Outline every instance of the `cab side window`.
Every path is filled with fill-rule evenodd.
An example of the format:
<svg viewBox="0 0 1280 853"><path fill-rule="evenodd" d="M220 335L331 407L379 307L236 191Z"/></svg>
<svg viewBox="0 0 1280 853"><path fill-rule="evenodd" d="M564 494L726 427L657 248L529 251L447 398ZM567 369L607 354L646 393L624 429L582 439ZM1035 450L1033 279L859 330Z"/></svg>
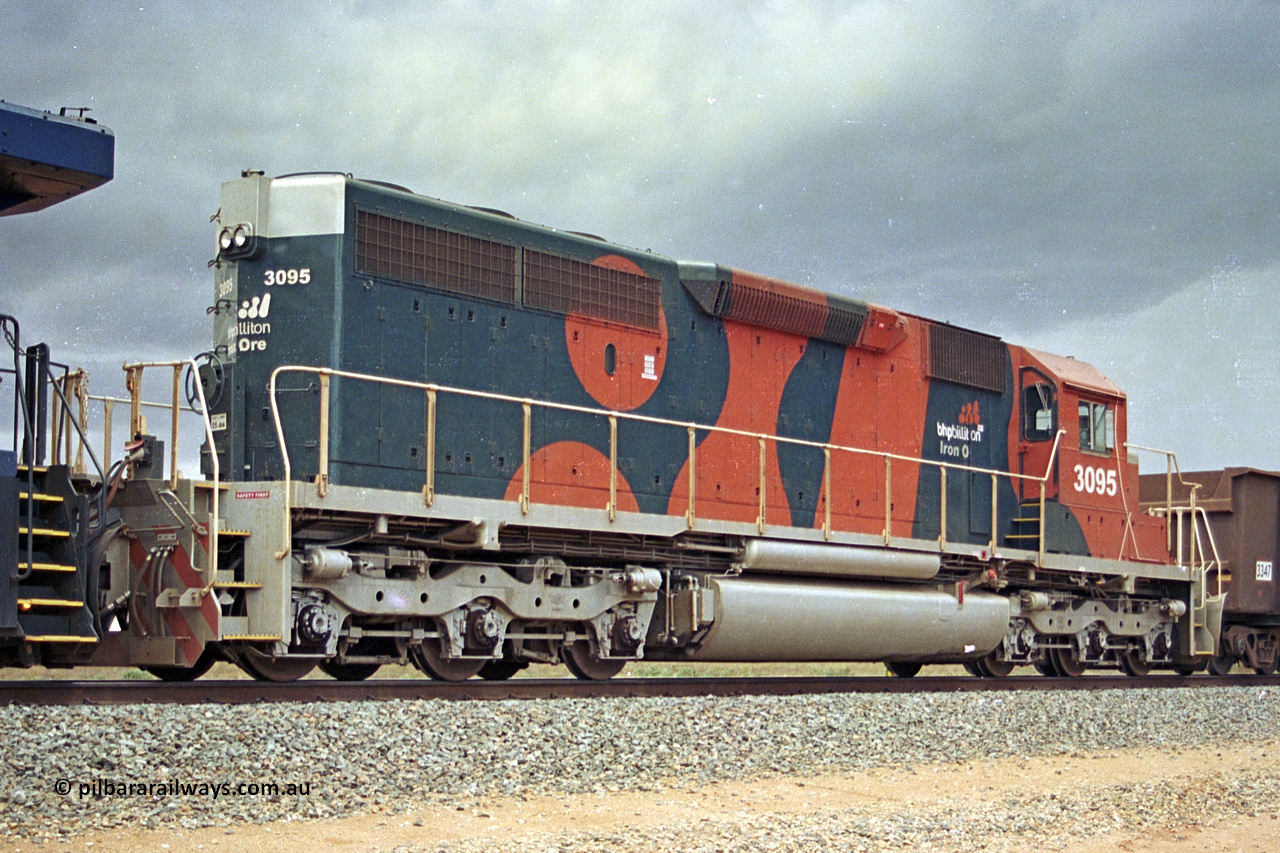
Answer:
<svg viewBox="0 0 1280 853"><path fill-rule="evenodd" d="M1079 404L1080 443L1081 449L1099 453L1108 453L1114 449L1114 412L1111 406L1103 403L1091 402L1082 400Z"/></svg>
<svg viewBox="0 0 1280 853"><path fill-rule="evenodd" d="M1055 424L1053 390L1047 383L1038 382L1025 388L1023 394L1023 435L1027 441L1042 441L1052 439L1056 433Z"/></svg>

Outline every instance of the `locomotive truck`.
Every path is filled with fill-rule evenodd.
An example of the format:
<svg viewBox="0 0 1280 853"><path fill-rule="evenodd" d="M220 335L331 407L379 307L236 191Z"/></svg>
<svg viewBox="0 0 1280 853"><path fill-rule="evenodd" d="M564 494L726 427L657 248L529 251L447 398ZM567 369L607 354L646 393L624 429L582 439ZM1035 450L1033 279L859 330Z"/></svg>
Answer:
<svg viewBox="0 0 1280 853"><path fill-rule="evenodd" d="M937 662L962 663L978 676L1003 676L1022 664L1062 677L1100 668L1228 671L1236 662L1274 672L1278 633L1271 570L1277 548L1278 475L1250 470L1243 496L1223 502L1235 475L1183 475L1166 452L1163 473L1140 476L1123 392L1091 365L934 320L712 263L685 262L337 173L285 175L248 171L224 185L214 228L212 344L189 361L125 365L130 424L120 451L106 438L100 462L90 446L78 374L50 363L47 348L21 346L13 320L15 445L0 456L0 665L136 665L164 679L192 679L227 659L261 680L293 680L318 667L336 679L366 679L384 665L411 663L436 679L507 678L534 662L564 665L581 678L607 679L635 659L714 661L881 661L901 677ZM171 391L162 408L170 430L147 430L142 378L160 373ZM199 474L179 473L180 408L200 431Z"/></svg>

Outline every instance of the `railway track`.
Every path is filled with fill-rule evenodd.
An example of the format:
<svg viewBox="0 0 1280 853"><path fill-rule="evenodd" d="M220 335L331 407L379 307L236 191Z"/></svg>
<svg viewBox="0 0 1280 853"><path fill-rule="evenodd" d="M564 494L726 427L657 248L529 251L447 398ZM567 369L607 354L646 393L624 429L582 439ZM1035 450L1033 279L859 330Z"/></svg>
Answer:
<svg viewBox="0 0 1280 853"><path fill-rule="evenodd" d="M181 683L134 681L0 681L0 705L250 704L255 703L411 700L490 701L510 699L725 696L854 693L983 692L1045 690L1156 689L1247 686L1280 687L1280 676L1234 675L1222 677L1162 675L1136 679L1121 675L1096 675L1077 678L1053 678L1031 675L992 679L963 676L931 676L908 679L889 677L784 677L638 678L596 682L573 679L515 679L508 681L439 682L422 679L396 679L344 682L315 679L281 684L234 680Z"/></svg>

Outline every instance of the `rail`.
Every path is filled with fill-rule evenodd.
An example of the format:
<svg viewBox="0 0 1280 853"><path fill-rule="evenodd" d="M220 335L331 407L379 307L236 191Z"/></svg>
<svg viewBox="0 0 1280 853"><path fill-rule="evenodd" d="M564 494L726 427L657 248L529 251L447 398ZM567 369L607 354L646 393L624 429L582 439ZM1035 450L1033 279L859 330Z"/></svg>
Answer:
<svg viewBox="0 0 1280 853"><path fill-rule="evenodd" d="M1221 596L1221 559L1204 509L1198 505L1197 496L1203 484L1184 480L1175 452L1130 443L1125 446L1133 450L1164 455L1166 459L1166 494L1164 507L1153 507L1152 514L1164 516L1167 521L1177 520L1177 540L1176 557L1178 565L1186 565L1194 572L1198 572L1201 581L1199 585L1202 596L1207 596L1207 573L1214 570L1218 590L1213 597ZM1173 499L1173 483L1176 476L1178 484L1188 489L1188 504L1175 506ZM1171 555L1175 554L1174 543L1174 527L1166 523L1166 548ZM1184 542L1184 518L1190 518L1191 530L1189 541ZM1205 549L1197 519L1203 520L1209 551Z"/></svg>
<svg viewBox="0 0 1280 853"><path fill-rule="evenodd" d="M141 398L142 379L145 368L168 368L172 370L172 398L167 406L171 417L169 480L170 491L178 486L179 430L179 415L183 409L180 404L183 370L191 369L193 378L198 376L198 366L193 358L184 360L128 363L124 365L130 408L130 435L137 435L145 431L141 410L145 405ZM203 588L207 593L216 579L219 529L220 525L220 465L203 385L198 381L192 381L200 407L196 413L202 420L205 438L211 451L212 483L209 528L207 532L209 561L207 566L201 570Z"/></svg>
<svg viewBox="0 0 1280 853"><path fill-rule="evenodd" d="M1045 551L1044 539L1046 486L1054 466L1063 431L1058 431L1044 475L1040 477L948 462L921 459L893 453L688 422L495 393L364 374L324 367L285 365L273 370L268 386L271 413L282 459L284 482L292 483L292 464L276 398L278 377L286 373L312 374L318 377L319 414L318 461L315 485L320 498L327 494L330 478L329 469L330 385L333 377L421 391L426 400L425 447L422 495L428 508L435 500L436 405L441 394L507 403L519 407L522 433L520 509L526 515L530 505L531 426L534 409L582 414L605 420L609 426L609 497L606 509L611 522L617 519L618 444L617 423L622 420L687 430L689 483L686 527L693 530L697 519L696 471L698 434L723 434L756 440L759 448L759 492L757 530L762 534L766 530L768 463L768 442L822 450L824 465L824 540L832 537L832 509L831 460L833 454L849 454L883 460L885 482L883 539L887 546L892 540L892 471L894 462L934 467L940 471L939 550L946 548L947 524L947 471L954 471L991 476L991 523L990 556L996 556L999 537L999 508L998 489L1000 478L1038 483L1040 508L1038 566L1043 566ZM281 549L275 555L282 560L291 554L292 489L285 488Z"/></svg>

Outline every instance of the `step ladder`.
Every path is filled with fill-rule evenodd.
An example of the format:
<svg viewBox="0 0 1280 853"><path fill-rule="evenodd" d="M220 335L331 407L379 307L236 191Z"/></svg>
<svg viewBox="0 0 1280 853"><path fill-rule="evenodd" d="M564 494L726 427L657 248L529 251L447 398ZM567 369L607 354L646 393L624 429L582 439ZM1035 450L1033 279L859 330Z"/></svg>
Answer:
<svg viewBox="0 0 1280 853"><path fill-rule="evenodd" d="M1021 502L1017 516L1012 519L1012 532L1005 535L1006 544L1010 547L1033 551L1038 551L1040 547L1041 521L1041 505L1039 500Z"/></svg>
<svg viewBox="0 0 1280 853"><path fill-rule="evenodd" d="M31 467L19 464L10 483L16 482L16 500L10 485L6 507L0 506L0 522L14 535L16 558L9 570L8 598L16 614L4 636L21 645L17 652L18 662L52 665L71 665L85 661L98 641L94 615L89 603L87 569L89 544L87 538L88 500L73 488L69 466Z"/></svg>

